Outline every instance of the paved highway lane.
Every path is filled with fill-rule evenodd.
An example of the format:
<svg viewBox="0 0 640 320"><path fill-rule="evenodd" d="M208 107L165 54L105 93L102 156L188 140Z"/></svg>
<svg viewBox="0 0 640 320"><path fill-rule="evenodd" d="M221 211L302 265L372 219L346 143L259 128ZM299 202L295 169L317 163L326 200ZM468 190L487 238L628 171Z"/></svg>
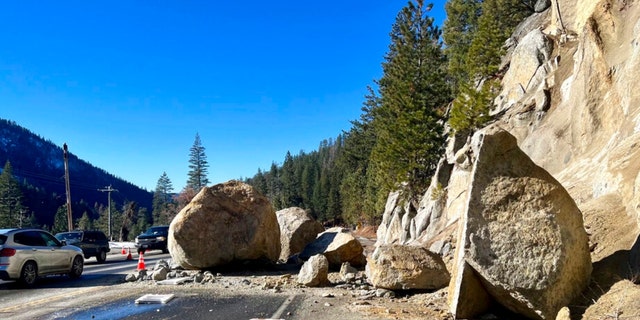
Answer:
<svg viewBox="0 0 640 320"><path fill-rule="evenodd" d="M137 256L132 260L127 260L127 255L110 254L105 263L98 264L94 258L86 259L83 274L79 279L71 279L66 276L51 276L39 279L34 288L24 288L12 281L3 281L0 285L0 319L31 319L40 317L44 314L53 313L57 310L75 306L75 302L82 301L96 295L103 294L110 290L111 286L123 283L125 275L136 271L138 263ZM170 255L152 251L145 255L144 259L147 269L151 269L159 259L170 259Z"/></svg>
<svg viewBox="0 0 640 320"><path fill-rule="evenodd" d="M226 320L231 319L277 319L285 317L289 320L301 301L300 297L294 295L290 296L280 295L252 295L218 296L214 293L178 293L174 299L165 304L137 304L131 299L122 300L88 309L75 312L58 312L42 319L57 319L62 318L108 320L113 319L196 319Z"/></svg>
<svg viewBox="0 0 640 320"><path fill-rule="evenodd" d="M158 285L151 281L131 283L124 283L125 274L136 271L138 262L137 254L133 260L126 260L126 255L109 255L106 263L99 264L93 259L87 259L82 277L78 279L70 279L66 276L42 278L33 289L22 288L15 284L0 284L0 319L40 319L44 320L61 319L247 319L262 319L269 318L295 320L312 318L316 320L354 319L362 319L361 314L344 313L347 303L339 307L334 305L333 298L325 298L308 293L306 289L296 289L280 292L262 289L257 285L261 276L253 274L245 276L223 275L213 284ZM136 304L135 300L147 294L173 294L174 298L166 304ZM147 269L151 270L159 259L170 259L169 255L157 251L146 254L144 258Z"/></svg>
<svg viewBox="0 0 640 320"><path fill-rule="evenodd" d="M23 288L14 283L0 284L0 319L153 319L222 319L285 318L292 319L303 298L294 294L227 294L210 290L191 290L182 286L160 286L151 284L147 287L131 286L123 283L126 274L136 271L138 263L137 253L133 260L126 260L126 255L111 254L105 263L99 264L93 258L85 260L85 269L80 279L70 279L66 276L54 276L40 279L34 288ZM136 304L134 300L148 293L159 293L158 289L163 293L174 293L174 298L166 304ZM152 251L143 256L147 270L151 269L159 259L170 259L170 255Z"/></svg>

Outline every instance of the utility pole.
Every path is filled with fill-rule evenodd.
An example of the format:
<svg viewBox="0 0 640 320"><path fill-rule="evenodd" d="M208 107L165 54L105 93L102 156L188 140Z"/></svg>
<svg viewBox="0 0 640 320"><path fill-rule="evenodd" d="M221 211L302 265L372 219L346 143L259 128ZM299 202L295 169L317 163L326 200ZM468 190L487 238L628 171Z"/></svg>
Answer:
<svg viewBox="0 0 640 320"><path fill-rule="evenodd" d="M111 185L110 185L102 189L98 189L98 191L105 192L109 193L108 194L108 234L109 240L114 240L112 239L111 226L111 192L118 192L118 190L117 189L113 189Z"/></svg>
<svg viewBox="0 0 640 320"><path fill-rule="evenodd" d="M71 204L70 187L69 177L68 154L68 150L67 145L68 144L64 143L63 148L64 163L65 173L65 181L66 193L67 209L68 231L73 231L72 212Z"/></svg>

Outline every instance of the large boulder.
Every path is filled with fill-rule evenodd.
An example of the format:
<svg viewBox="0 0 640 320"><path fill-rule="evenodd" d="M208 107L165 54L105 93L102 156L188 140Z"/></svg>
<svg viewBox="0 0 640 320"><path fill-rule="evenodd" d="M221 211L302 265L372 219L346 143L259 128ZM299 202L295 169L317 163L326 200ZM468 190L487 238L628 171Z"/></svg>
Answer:
<svg viewBox="0 0 640 320"><path fill-rule="evenodd" d="M455 267L449 293L451 310L457 318L473 317L485 307L480 305L476 310L469 310L469 305L478 299L464 291L465 287L481 285L491 299L517 313L533 319L554 319L559 310L579 295L589 282L592 269L587 235L584 228L582 214L565 189L546 171L535 164L519 149L513 136L496 126L491 126L475 134L471 145L477 157L474 165L466 212L463 216L459 235Z"/></svg>
<svg viewBox="0 0 640 320"><path fill-rule="evenodd" d="M250 185L233 180L225 183L203 188L189 204L179 212L170 225L168 243L169 250L175 263L186 269L203 269L227 264L235 261L262 260L276 262L280 253L280 231L275 213L268 199L254 190Z"/></svg>
<svg viewBox="0 0 640 320"><path fill-rule="evenodd" d="M369 281L376 287L394 290L427 289L439 289L447 286L449 282L450 277L442 258L437 254L430 252L426 248L418 246L402 245L382 245L377 247L371 257L367 259L366 274Z"/></svg>
<svg viewBox="0 0 640 320"><path fill-rule="evenodd" d="M366 263L366 259L363 254L363 248L360 242L343 228L336 227L327 230L322 233L311 243L306 246L299 256L301 259L306 260L317 254L323 254L329 261L330 267L335 268L340 268L343 262L348 262L355 267L363 267Z"/></svg>
<svg viewBox="0 0 640 320"><path fill-rule="evenodd" d="M280 230L281 247L280 260L285 261L292 255L301 252L305 246L315 240L318 234L324 231L324 227L303 209L298 207L293 207L277 211L276 214Z"/></svg>

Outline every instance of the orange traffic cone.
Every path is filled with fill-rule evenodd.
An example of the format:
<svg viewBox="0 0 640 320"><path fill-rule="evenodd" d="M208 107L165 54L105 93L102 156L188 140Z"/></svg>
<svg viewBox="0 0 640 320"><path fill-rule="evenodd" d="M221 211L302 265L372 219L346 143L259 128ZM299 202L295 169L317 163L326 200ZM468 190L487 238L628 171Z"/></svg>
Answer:
<svg viewBox="0 0 640 320"><path fill-rule="evenodd" d="M139 255L139 259L138 263L137 270L146 270L145 264L144 261L143 254L142 251Z"/></svg>
<svg viewBox="0 0 640 320"><path fill-rule="evenodd" d="M131 252L131 248L128 248L128 255L126 259L127 260L133 260Z"/></svg>
<svg viewBox="0 0 640 320"><path fill-rule="evenodd" d="M122 247L122 251L121 251L124 256L126 253L124 246Z"/></svg>

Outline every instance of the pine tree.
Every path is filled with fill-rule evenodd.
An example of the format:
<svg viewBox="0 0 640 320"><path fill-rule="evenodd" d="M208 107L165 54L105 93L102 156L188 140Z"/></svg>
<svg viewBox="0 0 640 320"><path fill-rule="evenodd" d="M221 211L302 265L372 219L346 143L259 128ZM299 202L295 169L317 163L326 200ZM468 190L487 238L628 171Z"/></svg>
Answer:
<svg viewBox="0 0 640 320"><path fill-rule="evenodd" d="M136 235L140 234L147 230L151 225L147 220L147 219L142 218L147 216L147 211L144 207L139 209L139 217L135 225L132 226L131 234L135 236Z"/></svg>
<svg viewBox="0 0 640 320"><path fill-rule="evenodd" d="M267 196L271 201L274 208L278 210L284 208L283 204L281 200L282 196L282 183L280 179L281 170L275 162L273 162L270 167L268 174L267 184L269 192L268 191Z"/></svg>
<svg viewBox="0 0 640 320"><path fill-rule="evenodd" d="M193 146L190 148L189 163L189 168L187 186L193 189L198 192L210 182L207 177L208 173L208 166L207 158L205 152L205 148L202 144L199 134L197 132Z"/></svg>
<svg viewBox="0 0 640 320"><path fill-rule="evenodd" d="M60 206L57 211L54 218L54 223L52 227L51 232L54 234L62 232L66 232L69 231L68 228L67 213L66 204L61 206Z"/></svg>
<svg viewBox="0 0 640 320"><path fill-rule="evenodd" d="M173 217L177 214L175 202L173 201L172 196L173 188L172 183L165 171L157 181L157 183L153 198L153 202L152 221L145 221L146 224L167 225Z"/></svg>
<svg viewBox="0 0 640 320"><path fill-rule="evenodd" d="M489 114L494 98L497 94L499 87L499 81L495 80L487 80L480 84L480 88L476 88L467 84L461 87L461 90L457 98L454 100L449 119L449 123L454 132L463 135L470 135L476 130L484 126L491 118Z"/></svg>
<svg viewBox="0 0 640 320"><path fill-rule="evenodd" d="M10 162L7 160L0 175L0 228L15 227L19 227L23 218L23 213L27 210L22 206L23 196L18 182L13 175L13 170Z"/></svg>
<svg viewBox="0 0 640 320"><path fill-rule="evenodd" d="M443 38L446 45L445 51L448 59L448 74L452 82L452 89L456 92L459 90L461 83L468 81L469 77L466 66L468 58L473 59L473 57L469 57L469 50L478 26L478 20L482 12L481 8L483 0L449 0L445 6L447 17L443 26Z"/></svg>
<svg viewBox="0 0 640 320"><path fill-rule="evenodd" d="M249 184L250 184L255 187L257 191L264 195L268 195L268 189L267 180L264 173L263 173L261 169L258 169L258 171L256 175L251 179Z"/></svg>
<svg viewBox="0 0 640 320"><path fill-rule="evenodd" d="M155 191L163 195L166 199L166 200L170 200L170 194L174 191L173 186L171 181L166 172L164 172L158 180Z"/></svg>
<svg viewBox="0 0 640 320"><path fill-rule="evenodd" d="M426 14L432 6L425 6L422 0L408 3L397 16L391 32L391 43L383 65L383 77L378 81L380 97L380 106L375 113L375 119L377 141L372 153L377 182L384 192L398 187L405 189L410 199L422 193L428 184L429 178L434 171L444 146L443 110L450 98L449 87L446 81L446 61L440 40L441 31L434 24L434 20Z"/></svg>
<svg viewBox="0 0 640 320"><path fill-rule="evenodd" d="M340 193L342 201L342 213L345 221L352 224L363 222L374 224L372 217L368 212L376 212L375 203L368 195L372 194L367 192L368 187L375 185L368 178L367 172L368 172L372 149L376 141L376 137L373 123L374 119L374 113L379 105L379 98L371 87L367 87L368 93L365 97L365 101L361 109L362 113L359 120L352 121L352 128L346 133L344 150L338 161L343 171L344 177L340 185ZM373 198L378 197L374 194Z"/></svg>
<svg viewBox="0 0 640 320"><path fill-rule="evenodd" d="M136 202L131 201L123 204L123 215L119 230L119 241L128 241L130 232L132 227L137 224L138 216L138 207Z"/></svg>
<svg viewBox="0 0 640 320"><path fill-rule="evenodd" d="M86 210L81 217L76 223L78 227L78 229L83 230L92 230L93 228L93 223Z"/></svg>
<svg viewBox="0 0 640 320"><path fill-rule="evenodd" d="M481 14L477 19L477 26L464 30L452 28L448 37L452 39L454 46L460 55L466 50L465 62L464 68L459 63L456 76L459 94L455 99L451 112L449 123L457 134L470 134L490 120L489 114L494 99L497 95L499 90L500 67L501 59L505 52L503 46L504 42L511 34L516 26L527 16L533 12L533 6L534 2L518 0L484 0L481 6ZM468 7L454 6L461 11L452 11L456 16L450 17L451 21L458 21L470 10L477 10L477 7L472 7L467 2ZM464 0L455 0L450 3L466 3ZM468 39L472 39L470 43L466 43Z"/></svg>
<svg viewBox="0 0 640 320"><path fill-rule="evenodd" d="M301 202L301 198L299 194L300 190L300 182L296 173L296 163L300 157L294 158L288 150L281 170L282 192L282 203L285 207L289 207L300 206Z"/></svg>

